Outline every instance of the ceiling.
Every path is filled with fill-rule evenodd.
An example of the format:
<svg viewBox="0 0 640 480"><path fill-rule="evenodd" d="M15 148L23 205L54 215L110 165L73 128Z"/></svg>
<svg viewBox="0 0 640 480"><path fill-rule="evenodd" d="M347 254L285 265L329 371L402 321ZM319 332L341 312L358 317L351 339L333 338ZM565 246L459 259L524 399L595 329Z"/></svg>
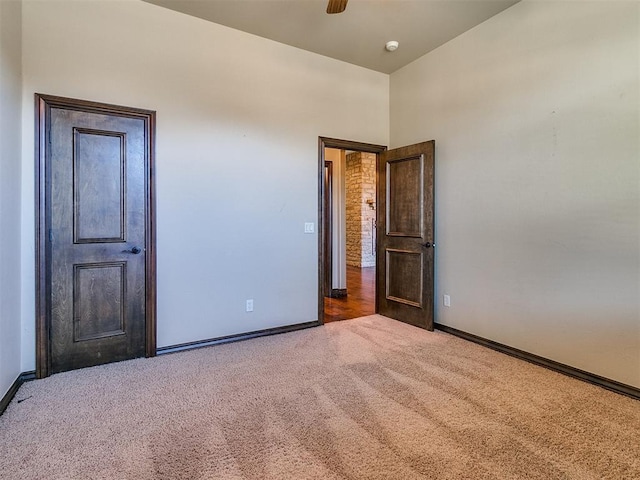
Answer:
<svg viewBox="0 0 640 480"><path fill-rule="evenodd" d="M391 73L518 2L520 0L350 0L344 13L330 15L325 13L327 0L143 0L154 4L296 47L384 73ZM399 41L400 47L393 53L387 52L384 47L388 40Z"/></svg>

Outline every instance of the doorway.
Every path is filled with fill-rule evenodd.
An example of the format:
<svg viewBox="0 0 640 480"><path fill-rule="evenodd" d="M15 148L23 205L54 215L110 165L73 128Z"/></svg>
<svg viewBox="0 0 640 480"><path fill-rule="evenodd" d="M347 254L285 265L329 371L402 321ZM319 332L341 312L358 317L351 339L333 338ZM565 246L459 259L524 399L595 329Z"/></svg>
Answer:
<svg viewBox="0 0 640 480"><path fill-rule="evenodd" d="M376 173L375 199L372 203L367 195L359 197L360 209L363 203L375 209L375 275L374 279L375 301L373 308L363 314L378 313L427 330L434 330L434 297L435 233L434 226L435 144L433 140L388 150L383 146L320 137L318 175L319 189L319 240L318 320L323 323L329 319L327 315L336 283L335 268L335 232L328 231L338 225L336 219L330 220L330 215L340 211L330 204L336 197L336 182L330 180L336 170L326 163L328 149L356 152L375 153ZM353 305L349 306L349 289L345 284L347 300L343 300L344 314L339 319L355 318L363 315L357 298L353 297ZM363 287L362 281L367 278L360 267L359 287ZM345 254L345 280L347 271Z"/></svg>
<svg viewBox="0 0 640 480"><path fill-rule="evenodd" d="M321 137L319 149L320 182L319 243L320 258L319 289L319 318L324 323L369 315L376 312L376 181L379 154L386 150L385 146L325 138Z"/></svg>

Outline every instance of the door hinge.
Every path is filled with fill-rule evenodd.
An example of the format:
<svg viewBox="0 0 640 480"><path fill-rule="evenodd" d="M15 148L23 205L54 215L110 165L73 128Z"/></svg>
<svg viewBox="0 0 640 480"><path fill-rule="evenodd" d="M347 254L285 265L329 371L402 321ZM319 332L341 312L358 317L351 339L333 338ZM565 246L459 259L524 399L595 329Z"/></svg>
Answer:
<svg viewBox="0 0 640 480"><path fill-rule="evenodd" d="M49 229L48 232L48 236L49 242L52 242L52 237L53 237L52 233L52 229Z"/></svg>

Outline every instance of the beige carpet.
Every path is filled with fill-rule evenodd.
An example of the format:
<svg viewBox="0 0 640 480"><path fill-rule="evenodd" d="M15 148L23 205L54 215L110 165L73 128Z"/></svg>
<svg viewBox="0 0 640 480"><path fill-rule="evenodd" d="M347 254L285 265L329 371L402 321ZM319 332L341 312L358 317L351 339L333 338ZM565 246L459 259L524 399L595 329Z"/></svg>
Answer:
<svg viewBox="0 0 640 480"><path fill-rule="evenodd" d="M0 478L7 479L545 479L640 479L640 402L543 369L442 333L430 333L378 316L371 316L293 333L65 373L25 384L0 420Z"/></svg>

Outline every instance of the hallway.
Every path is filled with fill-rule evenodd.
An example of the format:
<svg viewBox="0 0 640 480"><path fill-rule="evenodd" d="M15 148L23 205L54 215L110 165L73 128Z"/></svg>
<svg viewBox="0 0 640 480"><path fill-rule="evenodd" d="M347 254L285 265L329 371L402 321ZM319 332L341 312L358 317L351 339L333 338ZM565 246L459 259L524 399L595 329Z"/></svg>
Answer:
<svg viewBox="0 0 640 480"><path fill-rule="evenodd" d="M347 266L347 288L348 296L341 298L333 298L325 297L324 302L325 312L324 319L324 323L355 318L363 316L370 315L375 313L375 267L368 267L362 268Z"/></svg>

